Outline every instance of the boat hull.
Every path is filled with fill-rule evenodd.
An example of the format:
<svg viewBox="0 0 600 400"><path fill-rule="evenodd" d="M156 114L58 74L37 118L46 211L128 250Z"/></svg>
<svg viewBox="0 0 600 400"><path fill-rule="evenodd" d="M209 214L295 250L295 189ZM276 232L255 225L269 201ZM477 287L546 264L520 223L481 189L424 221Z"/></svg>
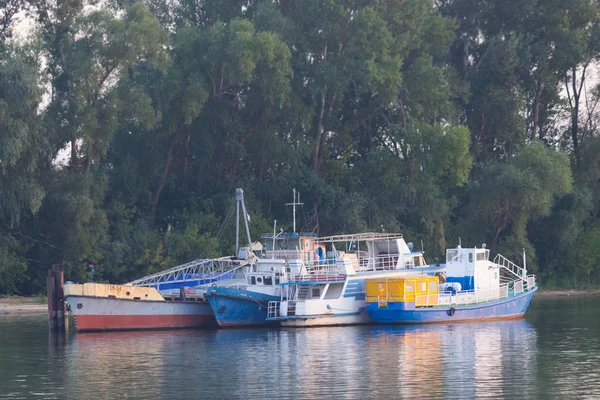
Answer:
<svg viewBox="0 0 600 400"><path fill-rule="evenodd" d="M403 303L388 303L387 307L383 307L379 308L376 302L367 304L367 309L371 318L377 323L396 324L412 324L435 323L464 322L482 320L494 320L519 318L523 316L531 302L533 295L538 288L532 288L532 289L519 295L498 301L487 303L466 306L458 305L451 307L424 307L420 308L406 309Z"/></svg>
<svg viewBox="0 0 600 400"><path fill-rule="evenodd" d="M220 327L237 327L266 325L273 324L273 321L267 321L268 302L271 301L279 300L279 297L238 289L219 287L208 292L208 302L211 307L217 322Z"/></svg>
<svg viewBox="0 0 600 400"><path fill-rule="evenodd" d="M86 296L66 296L66 300L74 317L76 329L80 331L142 330L153 329L166 329L191 328L215 325L214 316L210 307L206 302L196 301L172 302L168 301L140 300Z"/></svg>

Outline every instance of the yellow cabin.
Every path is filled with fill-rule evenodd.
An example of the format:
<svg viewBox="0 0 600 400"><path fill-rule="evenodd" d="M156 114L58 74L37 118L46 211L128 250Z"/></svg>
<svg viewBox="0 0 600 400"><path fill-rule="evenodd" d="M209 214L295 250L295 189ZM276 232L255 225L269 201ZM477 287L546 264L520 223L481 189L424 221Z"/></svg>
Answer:
<svg viewBox="0 0 600 400"><path fill-rule="evenodd" d="M385 307L388 302L392 302L415 303L416 307L437 305L438 301L438 287L439 281L437 276L421 276L419 277L396 278L388 279L376 279L366 280L366 295L368 303L377 302L380 307Z"/></svg>

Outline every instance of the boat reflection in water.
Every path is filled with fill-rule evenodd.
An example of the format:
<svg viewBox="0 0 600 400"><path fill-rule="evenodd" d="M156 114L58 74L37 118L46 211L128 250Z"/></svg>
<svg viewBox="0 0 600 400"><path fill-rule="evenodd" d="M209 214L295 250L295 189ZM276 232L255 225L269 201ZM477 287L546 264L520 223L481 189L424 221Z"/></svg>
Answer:
<svg viewBox="0 0 600 400"><path fill-rule="evenodd" d="M175 331L95 333L71 335L64 347L65 354L56 361L52 380L63 382L66 398L112 398L127 394L131 398L258 398L262 399L331 398L518 398L526 391L535 398L540 390L536 383L539 366L536 357L537 333L531 324L524 320L498 322L401 326L353 326L341 328L283 329L189 330Z"/></svg>
<svg viewBox="0 0 600 400"><path fill-rule="evenodd" d="M524 320L497 322L443 325L383 327L373 328L373 334L365 341L368 349L367 374L372 378L373 388L377 393L393 396L396 389L396 397L409 398L510 398L519 397L528 386L534 390L530 383L536 379L537 364L535 359L536 331L531 324Z"/></svg>

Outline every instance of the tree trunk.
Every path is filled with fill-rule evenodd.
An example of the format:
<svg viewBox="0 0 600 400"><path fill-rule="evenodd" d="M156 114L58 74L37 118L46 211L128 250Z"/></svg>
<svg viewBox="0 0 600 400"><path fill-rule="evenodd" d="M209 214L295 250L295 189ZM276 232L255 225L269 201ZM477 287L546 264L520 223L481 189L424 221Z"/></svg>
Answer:
<svg viewBox="0 0 600 400"><path fill-rule="evenodd" d="M318 173L320 166L320 158L321 144L322 138L324 131L324 115L326 99L328 89L326 84L322 93L319 114L317 124L317 128L315 140L315 144L313 154L313 170Z"/></svg>
<svg viewBox="0 0 600 400"><path fill-rule="evenodd" d="M189 146L191 138L191 133L188 133L185 146L185 155L183 173L183 186L186 187L187 185L188 180L189 164Z"/></svg>
<svg viewBox="0 0 600 400"><path fill-rule="evenodd" d="M543 137L541 127L539 127L539 115L541 99L541 96L545 85L542 83L540 83L536 95L534 109L534 114L533 129L531 135L531 140L535 139L537 133L539 128L539 135L540 141Z"/></svg>
<svg viewBox="0 0 600 400"><path fill-rule="evenodd" d="M71 142L71 147L70 164L71 168L75 168L77 164L77 155L76 140L74 137Z"/></svg>
<svg viewBox="0 0 600 400"><path fill-rule="evenodd" d="M174 149L176 141L176 136L174 133L171 137L168 150L167 157L159 183L153 194L151 216L153 220L156 214L157 206L159 201L160 195L165 185L167 177L169 172L170 166L172 162Z"/></svg>

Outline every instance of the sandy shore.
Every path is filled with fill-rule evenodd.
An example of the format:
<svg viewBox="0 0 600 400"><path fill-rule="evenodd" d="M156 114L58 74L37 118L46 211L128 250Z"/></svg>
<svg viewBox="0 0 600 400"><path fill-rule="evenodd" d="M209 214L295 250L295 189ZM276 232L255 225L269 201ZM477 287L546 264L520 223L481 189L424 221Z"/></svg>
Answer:
<svg viewBox="0 0 600 400"><path fill-rule="evenodd" d="M22 298L18 297L16 298L0 298L0 315L12 315L35 314L40 314L47 313L47 304L40 304L40 298Z"/></svg>

